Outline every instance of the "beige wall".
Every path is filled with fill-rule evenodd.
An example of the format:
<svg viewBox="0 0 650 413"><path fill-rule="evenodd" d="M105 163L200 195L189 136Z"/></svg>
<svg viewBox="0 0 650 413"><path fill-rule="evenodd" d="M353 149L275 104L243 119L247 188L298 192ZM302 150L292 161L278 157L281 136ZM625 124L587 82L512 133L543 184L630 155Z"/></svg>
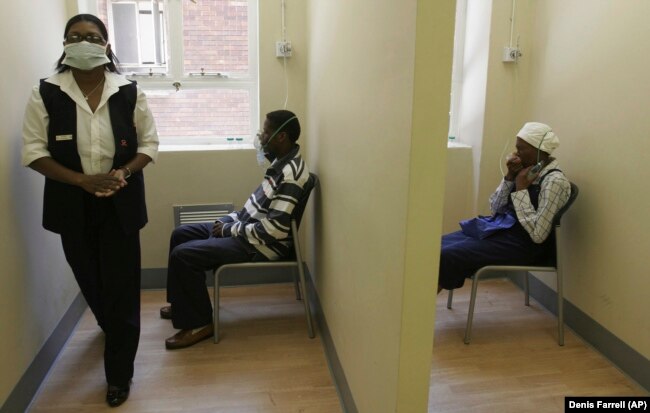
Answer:
<svg viewBox="0 0 650 413"><path fill-rule="evenodd" d="M443 208L444 180L446 169L448 118L455 11L454 2L434 3L424 0L419 0L417 6L414 93L412 118L413 122L410 157L408 211L406 225L404 284L402 309L396 413L426 411L428 403L431 349L433 345L433 326L435 318L436 291L439 256L431 251L439 251Z"/></svg>
<svg viewBox="0 0 650 413"><path fill-rule="evenodd" d="M530 53L531 83L527 116L531 118L545 119L557 130L562 143L557 155L569 177L580 186L581 194L568 217L566 226L567 244L571 249L566 265L566 298L644 356L650 358L650 315L648 255L650 248L650 193L646 190L650 175L650 117L646 114L650 103L650 25L646 24L650 11L650 3L644 0L608 1L574 0L570 2L550 0L534 3L534 23L529 35L532 40Z"/></svg>
<svg viewBox="0 0 650 413"><path fill-rule="evenodd" d="M275 57L275 42L282 39L281 10L281 0L259 0L260 36L259 54L260 64L260 113L262 117L270 111L283 108L285 101L285 83L283 59ZM292 42L293 54L291 58L286 59L286 70L289 81L289 97L286 108L295 112L305 124L306 76L307 72L306 68L308 51L307 47L306 2L302 0L285 0L286 39Z"/></svg>
<svg viewBox="0 0 650 413"><path fill-rule="evenodd" d="M310 57L308 67L309 162L321 179L313 239L315 254L312 268L326 319L357 407L360 412L413 412L426 410L436 282L437 255L430 253L439 247L449 95L453 22L453 4L441 5L420 1L337 0L324 2L311 1L309 17ZM418 44L415 48L417 22Z"/></svg>
<svg viewBox="0 0 650 413"><path fill-rule="evenodd" d="M473 151L476 149L468 145L460 144L450 144L447 150L447 169L445 179L445 186L442 230L444 234L460 230L459 222L473 216L475 207L473 177L474 173L473 158Z"/></svg>
<svg viewBox="0 0 650 413"><path fill-rule="evenodd" d="M169 236L174 228L173 213L173 206L179 205L233 203L236 209L241 208L253 189L258 185L264 170L257 165L254 152L250 150L233 150L231 151L208 151L160 152L157 164L148 166L145 172L147 203L149 222L141 232L142 258L142 268L166 268L169 243Z"/></svg>
<svg viewBox="0 0 650 413"><path fill-rule="evenodd" d="M570 251L565 257L565 297L585 313L646 357L650 356L650 323L645 315L650 313L650 301L646 298L650 287L646 258L650 245L650 223L646 214L650 207L650 196L644 187L650 175L648 164L650 120L645 113L650 105L650 27L644 18L650 14L650 3L644 0L625 0L523 1L516 1L515 37L520 34L523 56L517 65L500 62L502 48L508 44L512 1L508 0L492 0L492 6L484 122L480 158L473 166L479 168L477 212L486 212L488 197L500 179L499 160L505 141L513 139L523 122L533 120L549 123L560 136L561 146L555 153L568 177L579 185L581 194L564 221L565 242ZM449 163L449 172L460 166ZM539 276L548 283L555 278Z"/></svg>
<svg viewBox="0 0 650 413"><path fill-rule="evenodd" d="M0 2L0 14L5 17L0 29L0 54L3 60L1 81L2 98L0 102L0 203L0 227L3 235L0 239L0 260L2 267L0 274L0 300L2 304L0 314L0 363L2 370L0 377L0 402L1 406L75 297L78 289L61 251L58 237L43 230L41 226L41 212L43 179L20 165L21 133L23 112L32 86L52 71L54 61L60 56L62 32L66 19L66 1L40 0L27 2ZM49 18L37 17L45 15Z"/></svg>

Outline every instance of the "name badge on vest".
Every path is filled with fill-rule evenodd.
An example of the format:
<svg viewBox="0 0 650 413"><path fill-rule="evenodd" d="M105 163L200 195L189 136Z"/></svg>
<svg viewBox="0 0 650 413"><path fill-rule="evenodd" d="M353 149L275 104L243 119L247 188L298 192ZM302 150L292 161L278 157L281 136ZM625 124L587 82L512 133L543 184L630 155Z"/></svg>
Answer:
<svg viewBox="0 0 650 413"><path fill-rule="evenodd" d="M69 141L73 139L73 135L72 134L69 134L65 135L56 135L55 138L56 141Z"/></svg>

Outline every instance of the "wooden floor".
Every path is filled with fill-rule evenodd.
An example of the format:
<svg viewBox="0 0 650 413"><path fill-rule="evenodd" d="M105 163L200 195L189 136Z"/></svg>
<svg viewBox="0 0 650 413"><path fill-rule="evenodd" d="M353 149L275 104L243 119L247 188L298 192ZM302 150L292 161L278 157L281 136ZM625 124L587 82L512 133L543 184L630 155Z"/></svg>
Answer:
<svg viewBox="0 0 650 413"><path fill-rule="evenodd" d="M116 409L109 408L104 401L106 389L102 360L103 334L97 326L91 313L87 310L28 411L54 413L118 411L128 412L253 413L288 413L292 412L331 413L341 412L340 403L327 366L320 338L308 339L303 303L295 300L292 284L223 289L221 307L222 332L220 344L213 344L211 339L182 350L166 351L163 340L176 332L170 321L159 319L158 310L165 300L163 291L146 291L142 293L142 330L131 394L127 402Z"/></svg>
<svg viewBox="0 0 650 413"><path fill-rule="evenodd" d="M564 412L564 396L647 396L648 393L618 370L606 359L579 339L572 331L565 327L565 345L561 348L557 343L557 319L531 298L531 307L524 307L523 292L506 279L483 280L479 286L475 311L471 344L465 345L463 340L472 282L455 291L452 311L446 308L447 292L443 291L438 296L429 400L429 413L472 412L481 413Z"/></svg>
<svg viewBox="0 0 650 413"><path fill-rule="evenodd" d="M294 299L291 285L266 286L224 289L222 296L222 341L217 345L204 341L188 349L167 352L163 340L175 332L170 322L159 318L158 309L164 301L163 291L143 291L142 332L131 396L125 404L117 409L109 409L104 402L105 390L102 356L103 336L89 311L85 314L32 404L30 411L54 413L118 411L130 412L251 413L341 413L341 408L326 362L320 338L310 340L307 335L302 304ZM430 387L429 412L540 412L563 412L564 396L609 395L648 395L645 391L628 379L603 357L566 329L564 347L557 346L556 319L531 298L531 307L524 307L522 291L506 280L485 280L480 285L471 345L463 344L470 283L455 292L453 311L446 308L447 292L439 294Z"/></svg>

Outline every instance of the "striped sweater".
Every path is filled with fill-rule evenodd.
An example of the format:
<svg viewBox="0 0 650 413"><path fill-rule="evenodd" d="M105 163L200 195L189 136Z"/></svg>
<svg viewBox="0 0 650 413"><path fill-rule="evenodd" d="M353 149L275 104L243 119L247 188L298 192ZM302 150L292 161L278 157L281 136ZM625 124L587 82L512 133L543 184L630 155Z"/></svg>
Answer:
<svg viewBox="0 0 650 413"><path fill-rule="evenodd" d="M294 149L281 159L275 159L266 172L262 183L250 196L241 210L219 219L223 224L223 237L239 237L250 244L270 260L276 260L290 255L292 246L290 234L291 228L290 222L292 212L304 193L304 187L309 178L309 170L299 154L299 145L295 145Z"/></svg>

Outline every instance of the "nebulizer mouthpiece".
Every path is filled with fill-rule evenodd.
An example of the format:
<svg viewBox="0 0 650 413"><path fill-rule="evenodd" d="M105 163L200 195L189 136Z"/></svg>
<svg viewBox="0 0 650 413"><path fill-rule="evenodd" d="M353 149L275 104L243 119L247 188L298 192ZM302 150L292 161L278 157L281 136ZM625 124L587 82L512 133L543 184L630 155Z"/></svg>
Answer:
<svg viewBox="0 0 650 413"><path fill-rule="evenodd" d="M265 166L268 160L267 160L263 145L261 143L261 137L262 133L258 132L256 136L253 140L255 149L256 149L256 156L257 162L259 166Z"/></svg>
<svg viewBox="0 0 650 413"><path fill-rule="evenodd" d="M271 141L289 122L297 118L295 115L287 120L277 128L275 132L271 135L264 145L261 143L262 131L258 132L256 137L254 140L254 146L257 151L257 161L260 166L263 166L268 162L266 149Z"/></svg>

